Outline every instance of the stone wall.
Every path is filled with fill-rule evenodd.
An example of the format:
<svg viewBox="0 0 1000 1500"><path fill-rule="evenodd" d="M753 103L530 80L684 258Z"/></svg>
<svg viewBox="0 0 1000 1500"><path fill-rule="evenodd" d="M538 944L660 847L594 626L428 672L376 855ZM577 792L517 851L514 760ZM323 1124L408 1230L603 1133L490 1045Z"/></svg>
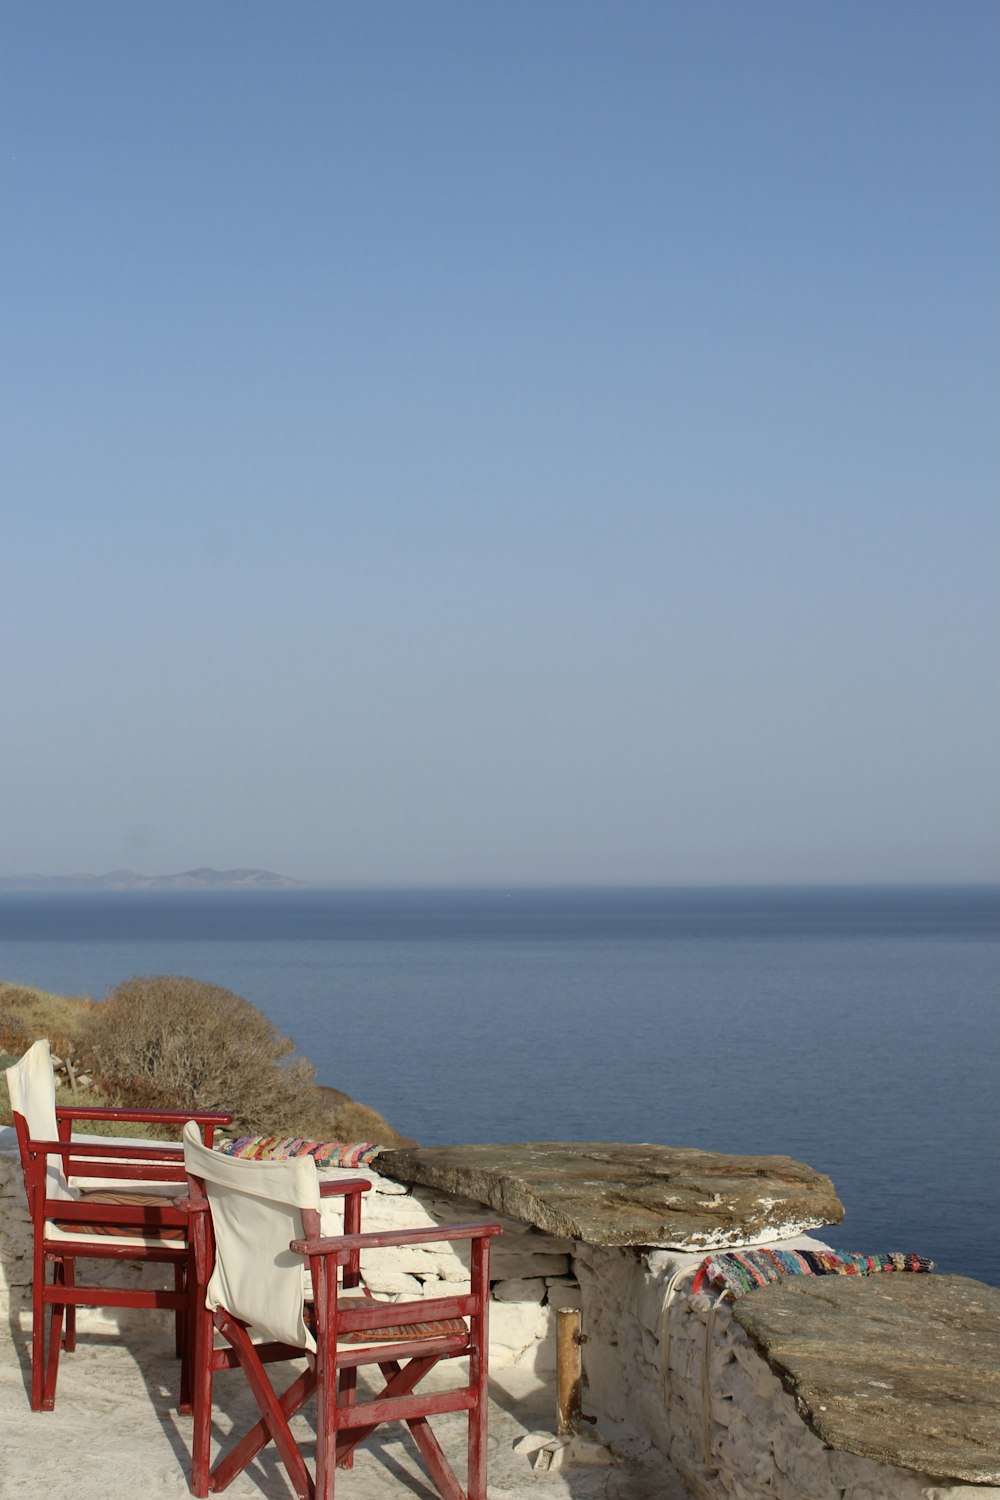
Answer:
<svg viewBox="0 0 1000 1500"><path fill-rule="evenodd" d="M732 1318L730 1306L705 1293L691 1295L691 1280L703 1257L656 1250L630 1251L578 1245L572 1262L581 1287L585 1330L586 1409L597 1415L604 1433L625 1453L638 1453L648 1443L666 1454L698 1500L946 1500L999 1500L1000 1488L953 1483L828 1448L801 1419L793 1400ZM784 1242L784 1248L816 1247L821 1242L805 1237Z"/></svg>
<svg viewBox="0 0 1000 1500"><path fill-rule="evenodd" d="M517 1366L550 1381L555 1364L553 1314L559 1306L581 1306L586 1336L584 1411L597 1418L597 1435L624 1456L637 1457L657 1450L669 1458L697 1500L991 1500L1000 1500L1000 1488L953 1484L827 1448L798 1415L793 1400L732 1318L728 1306L705 1294L691 1295L691 1279L703 1256L653 1250L608 1248L554 1238L467 1201L436 1190L407 1188L367 1169L361 1172L374 1186L364 1201L364 1227L371 1230L453 1223L481 1218L500 1219L506 1232L493 1246L490 1359L495 1370ZM0 1309L25 1318L30 1306L30 1230L12 1131L0 1131ZM463 1274L462 1257L442 1244L376 1252L365 1259L366 1280L378 1296L439 1295ZM111 1310L81 1310L81 1328L101 1326L121 1315ZM112 1277L155 1273L156 1268L116 1267L107 1270ZM333 1233L337 1227L337 1210L327 1203L323 1217ZM805 1237L784 1242L788 1247L818 1244Z"/></svg>
<svg viewBox="0 0 1000 1500"><path fill-rule="evenodd" d="M544 1374L555 1370L555 1308L576 1303L580 1293L571 1268L572 1242L551 1236L464 1199L426 1189L411 1189L365 1168L341 1174L366 1177L373 1185L363 1202L363 1228L368 1231L414 1228L487 1219L501 1223L504 1233L492 1242L491 1268L490 1359L494 1369L515 1365ZM375 1296L447 1296L447 1284L467 1276L468 1248L434 1244L371 1252L362 1257L364 1280ZM337 1209L324 1203L324 1223L335 1233Z"/></svg>
<svg viewBox="0 0 1000 1500"><path fill-rule="evenodd" d="M373 1185L363 1202L363 1228L370 1231L421 1227L490 1218L503 1224L504 1234L492 1242L491 1275L493 1295L490 1318L490 1359L495 1370L513 1365L547 1375L555 1369L554 1309L578 1301L580 1291L571 1273L570 1242L543 1233L464 1199L420 1189L413 1191L368 1169L322 1171L321 1177L364 1177ZM31 1234L14 1131L0 1128L0 1316L11 1307L25 1315L30 1307ZM401 1297L447 1295L447 1286L467 1275L468 1249L457 1252L443 1243L371 1252L362 1261L366 1282L375 1296L395 1300ZM163 1268L93 1261L88 1269L96 1282L137 1283L140 1277L166 1282ZM135 1315L110 1309L80 1309L80 1329L116 1326L116 1319ZM323 1227L336 1234L341 1226L339 1199L324 1202Z"/></svg>

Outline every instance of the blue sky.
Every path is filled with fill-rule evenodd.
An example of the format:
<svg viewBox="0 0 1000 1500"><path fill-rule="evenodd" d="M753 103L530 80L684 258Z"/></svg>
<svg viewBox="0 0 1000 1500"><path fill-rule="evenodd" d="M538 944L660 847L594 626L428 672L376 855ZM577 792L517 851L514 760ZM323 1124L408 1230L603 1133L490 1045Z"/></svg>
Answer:
<svg viewBox="0 0 1000 1500"><path fill-rule="evenodd" d="M998 875L997 716L998 6L916 0L434 3L14 3L3 17L5 459L0 873L254 865L337 882L952 880Z"/></svg>

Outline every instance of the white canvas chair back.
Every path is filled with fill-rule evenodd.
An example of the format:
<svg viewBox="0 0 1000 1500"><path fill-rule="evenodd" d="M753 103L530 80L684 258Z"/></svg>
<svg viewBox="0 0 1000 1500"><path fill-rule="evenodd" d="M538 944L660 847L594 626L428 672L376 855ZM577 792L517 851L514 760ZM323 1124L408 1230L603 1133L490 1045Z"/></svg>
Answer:
<svg viewBox="0 0 1000 1500"><path fill-rule="evenodd" d="M224 1156L203 1146L197 1126L188 1121L183 1132L186 1171L203 1181L211 1210L216 1248L215 1267L207 1287L206 1307L221 1308L277 1341L315 1351L316 1345L304 1322L304 1259L288 1249L291 1240L303 1237L302 1209L320 1210L319 1180L312 1157L256 1162Z"/></svg>
<svg viewBox="0 0 1000 1500"><path fill-rule="evenodd" d="M6 1070L6 1074L12 1110L24 1117L30 1138L43 1143L59 1140L56 1116L55 1089L49 1041L43 1039L35 1042L18 1062ZM48 1156L46 1196L53 1199L75 1199L78 1195L67 1183L61 1156Z"/></svg>

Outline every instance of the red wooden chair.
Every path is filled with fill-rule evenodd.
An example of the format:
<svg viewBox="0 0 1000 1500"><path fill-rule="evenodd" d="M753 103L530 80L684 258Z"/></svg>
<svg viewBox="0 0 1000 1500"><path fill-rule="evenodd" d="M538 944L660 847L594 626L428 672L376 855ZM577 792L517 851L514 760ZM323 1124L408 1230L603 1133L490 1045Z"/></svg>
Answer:
<svg viewBox="0 0 1000 1500"><path fill-rule="evenodd" d="M71 1140L73 1121L106 1120L174 1125L191 1118L190 1111L152 1111L85 1107L57 1108L48 1041L39 1041L6 1073L33 1231L31 1409L53 1410L60 1350L75 1350L77 1306L168 1309L175 1312L177 1355L182 1358L180 1408L190 1408L187 1317L189 1248L187 1215L174 1203L185 1179L182 1147L161 1142L135 1146L96 1140ZM173 1266L174 1290L82 1284L77 1281L78 1260L161 1262ZM196 1116L208 1144L215 1126L230 1123L229 1113L205 1111Z"/></svg>
<svg viewBox="0 0 1000 1500"><path fill-rule="evenodd" d="M312 1158L257 1162L224 1157L201 1146L196 1126L188 1124L183 1132L194 1252L194 1439L190 1488L198 1498L223 1490L273 1440L300 1500L333 1500L336 1469L351 1467L355 1450L382 1422L404 1421L443 1500L486 1500L487 1368L490 1242L501 1226L483 1223L360 1234L360 1197L369 1184L356 1180L321 1188ZM460 1295L388 1304L348 1293L360 1284L360 1255L363 1249L461 1240L471 1244L471 1283ZM210 1468L210 1428L214 1374L241 1367L260 1409L261 1419ZM427 1420L433 1415L458 1411L468 1412L466 1486L461 1486ZM313 1392L317 1408L315 1474L310 1474L289 1423ZM468 1375L449 1389L418 1392L417 1385L440 1361L468 1358ZM320 1202L329 1191L346 1194L344 1235L325 1237L320 1233ZM279 1396L264 1365L304 1357L308 1365ZM376 1364L386 1384L374 1399L359 1398L357 1368ZM216 1332L226 1343L215 1349Z"/></svg>

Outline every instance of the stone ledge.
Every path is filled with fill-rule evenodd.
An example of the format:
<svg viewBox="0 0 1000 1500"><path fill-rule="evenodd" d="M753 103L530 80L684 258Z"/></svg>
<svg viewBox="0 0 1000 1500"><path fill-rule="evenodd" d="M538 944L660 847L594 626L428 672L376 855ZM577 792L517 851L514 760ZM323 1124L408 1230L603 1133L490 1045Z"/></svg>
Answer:
<svg viewBox="0 0 1000 1500"><path fill-rule="evenodd" d="M733 1316L792 1395L802 1416L821 1440L838 1450L947 1479L983 1484L1000 1484L1000 1289L964 1277L892 1273L861 1277L792 1278L749 1293L734 1304Z"/></svg>
<svg viewBox="0 0 1000 1500"><path fill-rule="evenodd" d="M785 1156L738 1156L651 1144L541 1142L385 1150L378 1158L377 1169L391 1178L464 1196L552 1234L604 1246L663 1246L694 1250L788 1238L812 1228L840 1222L845 1212L828 1176Z"/></svg>

